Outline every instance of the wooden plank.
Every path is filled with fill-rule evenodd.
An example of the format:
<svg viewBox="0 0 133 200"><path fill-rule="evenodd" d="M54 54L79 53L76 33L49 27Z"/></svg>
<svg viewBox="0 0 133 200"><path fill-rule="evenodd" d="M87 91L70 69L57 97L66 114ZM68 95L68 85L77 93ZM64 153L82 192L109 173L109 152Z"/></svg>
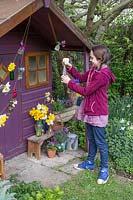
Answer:
<svg viewBox="0 0 133 200"><path fill-rule="evenodd" d="M37 143L41 143L43 141L48 139L54 135L54 132L49 133L51 132L46 132L48 133L41 135L43 136L38 137L35 135L32 136L26 139L29 141L32 141Z"/></svg>
<svg viewBox="0 0 133 200"><path fill-rule="evenodd" d="M44 6L44 4L42 0L36 0L27 6L23 8L14 14L14 13L7 19L1 22L3 24L0 24L0 37L1 37L11 30L12 29L23 21L34 13L42 7Z"/></svg>

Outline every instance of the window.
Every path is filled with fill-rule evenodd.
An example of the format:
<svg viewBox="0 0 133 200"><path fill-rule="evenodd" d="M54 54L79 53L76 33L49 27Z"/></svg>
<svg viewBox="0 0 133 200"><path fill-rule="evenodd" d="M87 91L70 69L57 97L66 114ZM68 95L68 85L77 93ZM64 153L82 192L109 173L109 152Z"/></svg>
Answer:
<svg viewBox="0 0 133 200"><path fill-rule="evenodd" d="M9 73L6 67L1 63L0 66L0 82L3 82L7 77Z"/></svg>
<svg viewBox="0 0 133 200"><path fill-rule="evenodd" d="M26 69L26 88L35 88L35 87L47 85L49 82L49 54L46 52L41 52L39 53L27 53L25 57Z"/></svg>

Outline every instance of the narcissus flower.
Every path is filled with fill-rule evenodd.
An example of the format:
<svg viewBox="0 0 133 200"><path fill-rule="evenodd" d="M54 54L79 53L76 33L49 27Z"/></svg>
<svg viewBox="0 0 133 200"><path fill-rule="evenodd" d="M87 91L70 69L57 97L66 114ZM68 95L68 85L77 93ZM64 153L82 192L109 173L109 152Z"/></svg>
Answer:
<svg viewBox="0 0 133 200"><path fill-rule="evenodd" d="M16 66L14 62L11 62L8 67L8 71L10 72L15 70L15 66Z"/></svg>

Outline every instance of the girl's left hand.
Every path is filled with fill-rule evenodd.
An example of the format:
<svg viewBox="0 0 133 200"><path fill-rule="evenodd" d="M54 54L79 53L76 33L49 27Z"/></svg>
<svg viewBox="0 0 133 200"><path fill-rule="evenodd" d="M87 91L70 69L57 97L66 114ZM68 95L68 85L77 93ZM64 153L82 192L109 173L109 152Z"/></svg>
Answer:
<svg viewBox="0 0 133 200"><path fill-rule="evenodd" d="M61 82L64 82L62 83L69 84L67 83L71 80L68 75L62 75L61 78Z"/></svg>

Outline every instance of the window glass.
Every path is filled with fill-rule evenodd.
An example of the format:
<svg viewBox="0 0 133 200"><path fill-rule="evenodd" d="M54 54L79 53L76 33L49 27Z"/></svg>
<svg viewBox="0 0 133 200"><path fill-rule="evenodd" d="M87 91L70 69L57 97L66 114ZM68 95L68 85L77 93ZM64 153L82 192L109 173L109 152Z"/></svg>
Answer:
<svg viewBox="0 0 133 200"><path fill-rule="evenodd" d="M37 66L36 63L36 57L34 56L30 56L29 59L29 70L35 70Z"/></svg>
<svg viewBox="0 0 133 200"><path fill-rule="evenodd" d="M45 68L45 64L46 64L45 60L45 56L43 55L42 55L38 57L38 61L39 59L38 64L39 69L44 68Z"/></svg>
<svg viewBox="0 0 133 200"><path fill-rule="evenodd" d="M36 72L30 72L29 75L29 84L32 85L36 84L37 83L37 79Z"/></svg>
<svg viewBox="0 0 133 200"><path fill-rule="evenodd" d="M43 70L39 71L39 82L43 82L46 81L46 70Z"/></svg>

